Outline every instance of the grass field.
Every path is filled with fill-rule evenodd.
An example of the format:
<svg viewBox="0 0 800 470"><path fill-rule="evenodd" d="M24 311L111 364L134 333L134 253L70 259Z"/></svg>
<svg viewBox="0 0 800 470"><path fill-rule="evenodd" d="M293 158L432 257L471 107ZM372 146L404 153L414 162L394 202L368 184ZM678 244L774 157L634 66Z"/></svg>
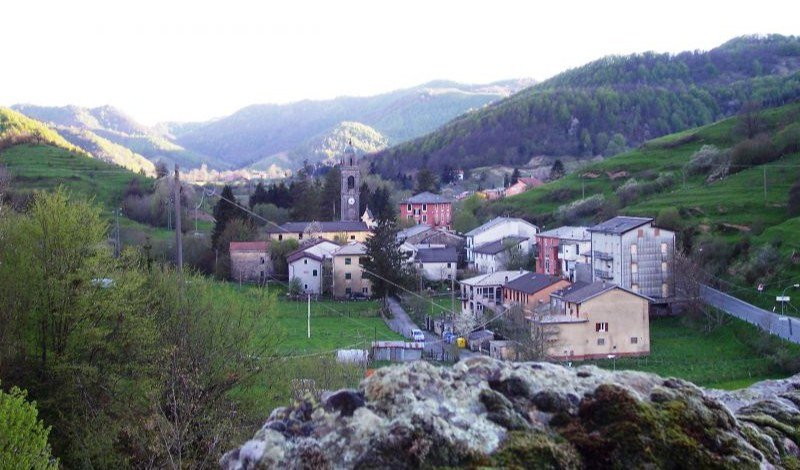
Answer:
<svg viewBox="0 0 800 470"><path fill-rule="evenodd" d="M756 328L732 317L722 326L710 333L705 333L682 317L655 318L651 322L651 354L647 357L597 361L589 362L604 368L629 369L655 373L665 377L676 377L689 380L700 386L729 389L741 388L761 380L787 376L776 367L772 358L756 350L753 344L754 337L761 341L773 341L782 344L790 354L800 355L800 345L782 342L776 338L762 338Z"/></svg>
<svg viewBox="0 0 800 470"><path fill-rule="evenodd" d="M51 190L62 185L74 194L93 199L99 204L109 209L119 206L125 189L132 179L137 179L144 185L148 179L138 174L127 171L120 167L113 165L59 148L47 145L25 145L12 146L0 153L0 164L6 166L13 177L12 188L19 192L32 192L36 190Z"/></svg>

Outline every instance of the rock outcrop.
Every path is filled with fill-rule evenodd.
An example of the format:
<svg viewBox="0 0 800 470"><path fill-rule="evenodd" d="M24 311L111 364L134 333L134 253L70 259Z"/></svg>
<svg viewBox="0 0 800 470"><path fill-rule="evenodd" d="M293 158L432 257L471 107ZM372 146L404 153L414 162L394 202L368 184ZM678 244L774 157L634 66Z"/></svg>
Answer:
<svg viewBox="0 0 800 470"><path fill-rule="evenodd" d="M244 445L225 454L220 463L225 470L281 468L338 469L469 467L573 469L584 468L800 468L800 375L785 380L764 382L737 392L703 390L686 381L631 371L612 372L589 366L569 368L547 363L508 363L479 356L448 367L438 367L422 361L381 369L360 384L359 390L343 390L274 410L262 428Z"/></svg>

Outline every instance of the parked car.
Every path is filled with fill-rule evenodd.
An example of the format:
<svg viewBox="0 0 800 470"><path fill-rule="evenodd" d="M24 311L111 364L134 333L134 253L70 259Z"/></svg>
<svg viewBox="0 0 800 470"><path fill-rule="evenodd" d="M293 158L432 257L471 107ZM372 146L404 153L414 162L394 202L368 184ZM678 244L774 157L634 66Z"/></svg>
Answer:
<svg viewBox="0 0 800 470"><path fill-rule="evenodd" d="M353 300L368 300L368 297L363 293L359 292L355 292L351 294L350 295L350 299Z"/></svg>
<svg viewBox="0 0 800 470"><path fill-rule="evenodd" d="M445 332L443 336L443 338L444 342L448 344L452 344L457 336L454 333L450 332Z"/></svg>
<svg viewBox="0 0 800 470"><path fill-rule="evenodd" d="M416 342L424 342L425 340L424 334L421 330L417 329L412 329L411 333L412 337L412 339Z"/></svg>

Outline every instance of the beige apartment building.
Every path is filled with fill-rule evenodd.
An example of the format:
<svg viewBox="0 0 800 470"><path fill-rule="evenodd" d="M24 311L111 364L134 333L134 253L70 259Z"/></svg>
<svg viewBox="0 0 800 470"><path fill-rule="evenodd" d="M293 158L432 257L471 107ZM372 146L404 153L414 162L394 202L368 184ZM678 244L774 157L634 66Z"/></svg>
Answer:
<svg viewBox="0 0 800 470"><path fill-rule="evenodd" d="M363 295L370 298L372 294L372 289L371 282L365 278L361 265L361 259L366 256L366 246L361 243L351 243L340 248L332 253L333 265L333 296L336 298L351 298L355 295Z"/></svg>
<svg viewBox="0 0 800 470"><path fill-rule="evenodd" d="M287 222L279 226L270 228L268 232L270 240L275 241L281 241L293 239L298 240L301 244L306 241L321 238L339 243L360 242L365 242L371 234L369 227L364 221L314 221L312 222Z"/></svg>
<svg viewBox="0 0 800 470"><path fill-rule="evenodd" d="M550 329L548 341L548 354L551 358L561 360L580 360L649 355L650 351L649 318L649 298L637 293L613 284L596 282L591 284L577 283L565 289L551 294L552 313L537 320L544 328Z"/></svg>

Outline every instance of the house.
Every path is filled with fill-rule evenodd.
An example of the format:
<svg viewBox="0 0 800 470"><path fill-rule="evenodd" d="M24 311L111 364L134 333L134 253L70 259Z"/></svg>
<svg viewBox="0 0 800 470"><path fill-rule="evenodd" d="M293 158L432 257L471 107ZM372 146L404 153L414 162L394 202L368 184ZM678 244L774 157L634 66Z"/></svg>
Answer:
<svg viewBox="0 0 800 470"><path fill-rule="evenodd" d="M591 236L587 227L571 226L564 226L555 229L538 233L536 237L538 251L537 255L536 272L555 276L559 276L574 282L579 279L576 274L580 271L590 273L591 255ZM592 277L588 275L583 281L590 282Z"/></svg>
<svg viewBox="0 0 800 470"><path fill-rule="evenodd" d="M427 224L436 228L440 227L449 228L452 222L452 200L448 198L428 192L422 192L404 200L400 204L400 218L414 221L418 224Z"/></svg>
<svg viewBox="0 0 800 470"><path fill-rule="evenodd" d="M523 182L518 180L517 182L513 184L506 188L503 195L506 197L517 195L523 193L529 189L527 185Z"/></svg>
<svg viewBox="0 0 800 470"><path fill-rule="evenodd" d="M287 222L279 226L270 228L267 232L271 241L279 241L293 239L301 242L310 239L322 238L344 243L351 242L364 242L370 235L370 229L366 223L362 221L323 221L321 222L314 221L310 222Z"/></svg>
<svg viewBox="0 0 800 470"><path fill-rule="evenodd" d="M332 253L333 279L332 291L335 298L349 298L356 294L362 294L367 297L372 296L371 282L365 278L363 270L361 266L361 259L366 256L366 246L361 243L354 242L341 247Z"/></svg>
<svg viewBox="0 0 800 470"><path fill-rule="evenodd" d="M517 180L520 182L522 182L530 189L540 186L544 184L544 182L538 178L534 177L522 177Z"/></svg>
<svg viewBox="0 0 800 470"><path fill-rule="evenodd" d="M385 361L402 362L420 360L424 349L424 343L420 342L390 341L372 341L372 356L375 361Z"/></svg>
<svg viewBox="0 0 800 470"><path fill-rule="evenodd" d="M490 350L490 343L495 340L495 336L492 331L483 329L471 332L467 336L467 345L471 351L475 351Z"/></svg>
<svg viewBox="0 0 800 470"><path fill-rule="evenodd" d="M466 233L466 243L467 263L474 265L475 259L474 252L474 248L491 242L495 242L511 236L524 237L529 240L523 244L525 252L529 252L535 242L535 236L539 231L538 227L522 219L507 217L497 217L484 224Z"/></svg>
<svg viewBox="0 0 800 470"><path fill-rule="evenodd" d="M421 242L427 236L434 233L435 229L426 223L421 223L398 231L396 236L399 242L407 242L411 244L416 244Z"/></svg>
<svg viewBox="0 0 800 470"><path fill-rule="evenodd" d="M326 261L329 263L332 257L332 253L341 246L331 241L321 239L317 239L301 247L287 255L287 261L290 280L298 279L304 293L314 294L318 295L324 293L326 286L324 280L324 275L331 267L326 265Z"/></svg>
<svg viewBox="0 0 800 470"><path fill-rule="evenodd" d="M462 313L467 314L473 314L477 317L483 314L486 309L495 310L501 306L504 298L503 291L505 285L509 282L529 272L527 271L500 271L492 273L483 274L460 281L461 291Z"/></svg>
<svg viewBox="0 0 800 470"><path fill-rule="evenodd" d="M458 259L458 253L454 248L443 247L439 248L421 248L417 250L414 262L417 267L426 279L432 281L439 281L455 279Z"/></svg>
<svg viewBox="0 0 800 470"><path fill-rule="evenodd" d="M571 285L569 281L557 277L539 273L527 273L508 282L504 287L503 296L504 296L503 303L508 306L515 304L520 305L525 312L531 313L538 307L543 305L546 306L550 304L550 294L554 292L565 288Z"/></svg>
<svg viewBox="0 0 800 470"><path fill-rule="evenodd" d="M397 239L404 244L401 250L411 252L415 255L418 248L444 247L453 248L458 253L459 258L463 258L463 250L465 242L464 238L444 228L435 228L431 227L426 224L419 224L402 230L398 232Z"/></svg>
<svg viewBox="0 0 800 470"><path fill-rule="evenodd" d="M507 268L509 262L515 257L527 257L529 253L529 240L527 237L513 236L509 236L496 241L486 243L476 247L472 250L474 258L473 266L479 273L488 273L503 270Z"/></svg>
<svg viewBox="0 0 800 470"><path fill-rule="evenodd" d="M514 360L516 356L515 342L506 340L491 340L489 344L490 357L500 360Z"/></svg>
<svg viewBox="0 0 800 470"><path fill-rule="evenodd" d="M365 223L370 230L375 229L373 228L377 227L378 222L373 215L369 207L365 207L365 211L361 216L361 221Z"/></svg>
<svg viewBox="0 0 800 470"><path fill-rule="evenodd" d="M487 189L482 191L482 193L487 200L495 200L499 199L503 197L505 192L505 188L501 187L499 188L493 188Z"/></svg>
<svg viewBox="0 0 800 470"><path fill-rule="evenodd" d="M591 284L577 283L561 291L557 291L551 294L552 313L538 318L536 322L543 328L548 328L552 330L551 336L548 340L548 354L551 358L561 360L578 360L648 355L650 351L649 320L649 298L632 291L610 283L596 282Z"/></svg>
<svg viewBox="0 0 800 470"><path fill-rule="evenodd" d="M673 277L675 236L674 232L653 226L653 218L641 217L618 216L588 228L591 238L592 260L592 282L605 281L642 294L650 298L665 300L674 295L674 284Z"/></svg>
<svg viewBox="0 0 800 470"><path fill-rule="evenodd" d="M264 282L272 272L272 265L270 257L268 253L269 242L265 241L247 241L243 242L230 242L229 249L231 264L231 278L236 281L243 282Z"/></svg>

